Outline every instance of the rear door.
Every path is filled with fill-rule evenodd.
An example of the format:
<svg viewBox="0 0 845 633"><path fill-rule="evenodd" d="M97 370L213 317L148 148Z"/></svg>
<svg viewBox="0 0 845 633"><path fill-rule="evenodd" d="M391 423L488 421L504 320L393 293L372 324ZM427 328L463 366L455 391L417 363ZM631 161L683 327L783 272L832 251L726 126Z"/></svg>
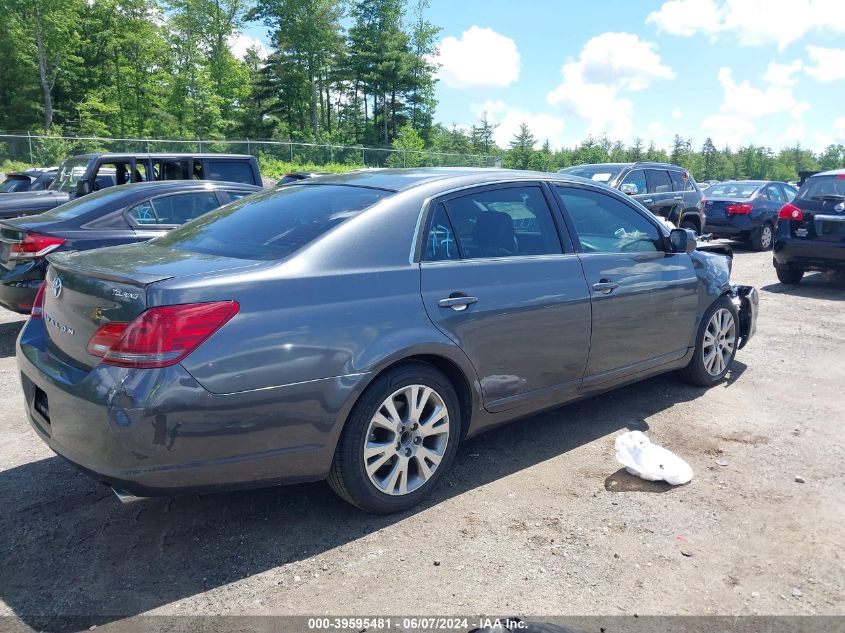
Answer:
<svg viewBox="0 0 845 633"><path fill-rule="evenodd" d="M680 201L674 196L678 195L673 190L673 185L668 171L664 169L652 169L645 169L648 185L648 191L651 202L645 206L657 215L669 219L673 217L673 213L683 200L683 196L679 195Z"/></svg>
<svg viewBox="0 0 845 633"><path fill-rule="evenodd" d="M575 185L558 185L553 188L559 197L571 227L592 298L592 328L589 359L583 386L605 383L681 357L692 343L698 309L698 281L689 254L669 252L657 224L633 206L615 196Z"/></svg>
<svg viewBox="0 0 845 633"><path fill-rule="evenodd" d="M436 326L465 352L478 373L486 409L499 412L519 405L527 395L559 401L579 388L589 352L590 311L589 294L579 260L570 246L564 249L568 239L556 222L549 207L549 191L540 183L513 183L465 190L434 201L429 208L421 265L421 288L426 311Z"/></svg>

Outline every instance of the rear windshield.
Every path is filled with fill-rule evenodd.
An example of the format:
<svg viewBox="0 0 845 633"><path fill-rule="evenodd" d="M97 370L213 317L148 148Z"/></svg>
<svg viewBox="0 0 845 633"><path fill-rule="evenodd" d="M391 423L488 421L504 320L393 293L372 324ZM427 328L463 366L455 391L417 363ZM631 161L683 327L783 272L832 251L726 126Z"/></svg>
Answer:
<svg viewBox="0 0 845 633"><path fill-rule="evenodd" d="M213 255L247 259L270 260L285 258L392 193L375 189L337 185L294 185L244 198L203 216L153 241L157 246Z"/></svg>
<svg viewBox="0 0 845 633"><path fill-rule="evenodd" d="M62 220L79 217L91 211L102 207L110 201L109 198L122 195L122 187L120 188L111 188L95 192L63 204L56 207L39 215L38 218Z"/></svg>
<svg viewBox="0 0 845 633"><path fill-rule="evenodd" d="M819 198L823 199L828 196L834 199L845 198L845 174L839 175L817 176L809 177L800 189L797 197L803 199L810 199Z"/></svg>
<svg viewBox="0 0 845 633"><path fill-rule="evenodd" d="M760 186L759 184L735 183L723 183L709 186L706 192L709 197L747 198L751 197Z"/></svg>
<svg viewBox="0 0 845 633"><path fill-rule="evenodd" d="M613 179L622 171L622 167L607 165L584 165L580 166L575 166L560 170L559 173L563 173L577 176L604 183L606 183Z"/></svg>

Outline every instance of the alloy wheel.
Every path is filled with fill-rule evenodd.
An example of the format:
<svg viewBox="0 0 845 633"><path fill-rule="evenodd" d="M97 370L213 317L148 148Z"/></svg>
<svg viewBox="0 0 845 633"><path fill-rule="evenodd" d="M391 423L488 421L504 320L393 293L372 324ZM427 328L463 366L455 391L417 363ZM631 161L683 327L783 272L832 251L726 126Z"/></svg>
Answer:
<svg viewBox="0 0 845 633"><path fill-rule="evenodd" d="M760 244L763 250L768 250L772 244L772 240L773 236L771 227L766 223L761 230L760 240Z"/></svg>
<svg viewBox="0 0 845 633"><path fill-rule="evenodd" d="M383 493L391 495L406 495L423 486L432 476L440 464L448 445L450 430L450 420L448 410L443 398L431 387L419 383L399 388L383 401L370 421L366 434L363 454L365 470L372 484Z"/></svg>
<svg viewBox="0 0 845 633"><path fill-rule="evenodd" d="M732 357L736 342L736 325L733 315L728 309L720 308L711 317L704 332L703 349L703 361L705 370L712 376L719 376L725 371Z"/></svg>

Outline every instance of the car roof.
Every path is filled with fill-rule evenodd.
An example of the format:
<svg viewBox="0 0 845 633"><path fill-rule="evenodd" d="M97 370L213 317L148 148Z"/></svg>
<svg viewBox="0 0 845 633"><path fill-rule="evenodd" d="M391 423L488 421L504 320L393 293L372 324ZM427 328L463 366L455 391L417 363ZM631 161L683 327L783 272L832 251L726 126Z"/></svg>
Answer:
<svg viewBox="0 0 845 633"><path fill-rule="evenodd" d="M234 189L232 188L254 191L264 191L262 187L243 183L207 180L167 180L165 181L155 181L123 184L109 187L104 190L127 193L125 194L133 193L148 192L155 193L161 190L201 190Z"/></svg>
<svg viewBox="0 0 845 633"><path fill-rule="evenodd" d="M835 169L821 172L812 175L807 178L813 178L819 176L829 176L833 175L834 176L845 175L845 168Z"/></svg>
<svg viewBox="0 0 845 633"><path fill-rule="evenodd" d="M772 182L777 182L779 181L757 180L747 179L745 180L733 180L721 181L715 184L723 185L736 184L742 184L759 186L765 184Z"/></svg>
<svg viewBox="0 0 845 633"><path fill-rule="evenodd" d="M553 180L575 182L587 182L582 178L566 174L493 168L443 167L429 167L424 168L392 169L364 169L337 174L323 175L288 185L314 186L332 184L368 187L397 192L406 190L429 183L453 181L456 186L466 186L506 180Z"/></svg>
<svg viewBox="0 0 845 633"><path fill-rule="evenodd" d="M135 153L131 152L126 152L122 153L90 153L71 156L68 158L77 158L81 157L118 159L135 158L205 158L249 160L255 157L248 154L203 153L195 153L185 152L181 153L175 152L158 152L154 153L140 152Z"/></svg>

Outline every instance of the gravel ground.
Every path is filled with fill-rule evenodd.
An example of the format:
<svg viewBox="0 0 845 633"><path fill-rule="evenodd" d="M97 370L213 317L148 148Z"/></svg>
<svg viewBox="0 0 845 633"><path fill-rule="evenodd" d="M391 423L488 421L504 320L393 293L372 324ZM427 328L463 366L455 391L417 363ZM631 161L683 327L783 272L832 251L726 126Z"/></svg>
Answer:
<svg viewBox="0 0 845 633"><path fill-rule="evenodd" d="M102 624L134 614L437 614L508 613L528 615L606 614L845 615L845 557L841 539L845 515L845 413L842 409L845 379L845 280L810 274L797 289L777 283L769 254L738 250L733 278L759 287L761 302L757 336L739 356L728 382L708 391L687 386L670 374L512 424L466 442L439 492L418 510L390 517L370 517L339 501L324 483L121 505L108 489L90 480L49 452L30 428L23 411L12 347L23 320L10 312L0 315L0 554L0 615L14 615L31 624L36 614L96 615ZM688 460L697 474L690 484L675 488L634 479L621 471L613 456L613 438L628 429L639 429Z"/></svg>

